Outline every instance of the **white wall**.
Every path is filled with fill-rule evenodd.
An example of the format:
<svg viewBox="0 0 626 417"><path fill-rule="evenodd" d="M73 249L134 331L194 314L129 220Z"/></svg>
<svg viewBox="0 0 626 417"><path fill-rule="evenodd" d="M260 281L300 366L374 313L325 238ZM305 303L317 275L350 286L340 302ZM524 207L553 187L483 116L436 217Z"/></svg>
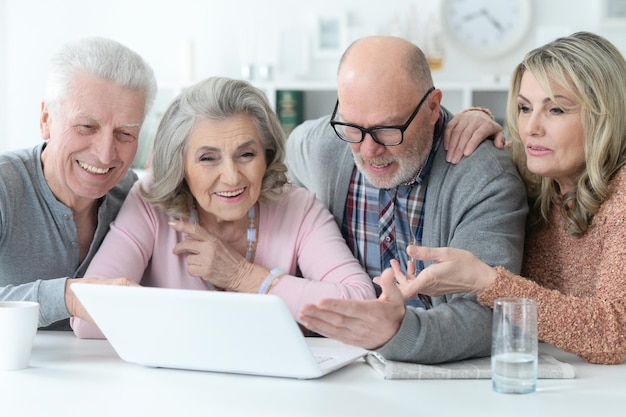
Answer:
<svg viewBox="0 0 626 417"><path fill-rule="evenodd" d="M243 61L272 64L275 77L333 81L338 57L318 58L312 56L309 45L313 37L315 16L332 13L348 16L348 41L364 35L391 33L391 21L397 16L404 20L412 7L422 14L437 12L438 0L387 0L383 2L364 2L360 0L320 0L303 2L296 0L178 0L169 2L148 0L110 0L103 2L84 0L0 0L0 151L30 146L39 142L38 117L48 59L61 44L78 36L101 35L116 39L139 52L154 68L160 85L165 86L214 75L239 77ZM532 30L514 53L490 60L476 60L446 44L446 60L443 69L434 73L436 81L478 83L494 74L508 75L526 51L556 36L579 30L595 31L611 39L622 51L626 51L626 28L603 28L600 17L602 1L574 0L529 0L535 7Z"/></svg>

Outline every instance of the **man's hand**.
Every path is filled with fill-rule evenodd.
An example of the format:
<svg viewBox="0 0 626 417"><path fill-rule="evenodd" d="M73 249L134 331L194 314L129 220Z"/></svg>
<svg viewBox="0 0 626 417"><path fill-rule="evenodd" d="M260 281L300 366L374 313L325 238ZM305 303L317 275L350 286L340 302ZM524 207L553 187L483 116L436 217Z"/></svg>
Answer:
<svg viewBox="0 0 626 417"><path fill-rule="evenodd" d="M74 293L71 288L71 284L77 282L90 284L136 286L140 286L137 283L126 278L114 278L110 279L98 278L80 278L78 279L67 279L65 287L65 299L66 307L71 316L85 320L95 325L95 323L80 302Z"/></svg>
<svg viewBox="0 0 626 417"><path fill-rule="evenodd" d="M481 142L492 137L494 144L497 148L503 148L505 145L505 138L502 127L482 111L476 110L471 110L456 114L447 124L444 133L444 147L447 151L446 161L456 164L465 156L471 155Z"/></svg>
<svg viewBox="0 0 626 417"><path fill-rule="evenodd" d="M306 305L301 309L300 320L304 326L311 330L327 337L339 340L345 343L369 349L375 349L385 344L396 334L400 327L406 310L403 297L395 282L395 278L391 269L387 269L377 280L382 289L382 293L377 300L357 300L325 299L314 305Z"/></svg>

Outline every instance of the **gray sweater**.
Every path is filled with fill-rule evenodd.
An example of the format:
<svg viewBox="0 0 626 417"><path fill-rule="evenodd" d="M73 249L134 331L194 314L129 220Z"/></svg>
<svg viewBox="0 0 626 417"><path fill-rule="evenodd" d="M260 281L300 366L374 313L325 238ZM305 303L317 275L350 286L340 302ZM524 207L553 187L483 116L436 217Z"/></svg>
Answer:
<svg viewBox="0 0 626 417"><path fill-rule="evenodd" d="M41 159L43 144L34 148L5 153L0 158L0 300L26 300L40 303L39 327L44 327L55 323L55 328L69 329L67 321L69 314L65 305L64 292L67 277L82 277L88 265L101 243L131 186L137 177L131 169L118 185L108 192L101 202L98 212L98 225L89 251L83 262L79 260L78 234L71 209L57 200L50 189L44 177Z"/></svg>
<svg viewBox="0 0 626 417"><path fill-rule="evenodd" d="M525 187L507 152L496 148L490 143L483 143L473 154L456 165L446 163L444 146L439 147L431 168L426 199L422 245L436 247L453 247L468 250L489 265L500 265L513 272L519 272L521 266L527 207ZM491 309L477 302L475 294L465 293L433 298L433 309L427 310L408 307L399 332L379 352L388 359L424 363L437 363L489 355L491 343ZM355 164L349 146L335 135L327 117L305 122L293 131L287 142L287 160L291 181L312 190L329 208L341 228L349 184Z"/></svg>

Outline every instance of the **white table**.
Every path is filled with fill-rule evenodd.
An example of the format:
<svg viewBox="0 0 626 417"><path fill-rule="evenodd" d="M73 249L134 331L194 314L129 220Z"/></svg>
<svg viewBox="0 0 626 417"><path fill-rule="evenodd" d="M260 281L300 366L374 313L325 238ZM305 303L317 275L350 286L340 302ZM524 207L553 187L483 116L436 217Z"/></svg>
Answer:
<svg viewBox="0 0 626 417"><path fill-rule="evenodd" d="M316 380L302 380L151 368L122 361L106 340L79 340L70 332L39 332L36 336L29 368L21 371L0 371L0 415L9 417L26 416L87 416L91 417L106 416L252 416L353 416L357 417L436 416L569 416L624 415L626 406L626 364L607 366L587 364L577 357L547 346L541 347L557 358L575 365L578 378L566 380L539 380L537 393L527 395L508 395L491 392L491 380L385 380L363 361L356 362L343 369Z"/></svg>

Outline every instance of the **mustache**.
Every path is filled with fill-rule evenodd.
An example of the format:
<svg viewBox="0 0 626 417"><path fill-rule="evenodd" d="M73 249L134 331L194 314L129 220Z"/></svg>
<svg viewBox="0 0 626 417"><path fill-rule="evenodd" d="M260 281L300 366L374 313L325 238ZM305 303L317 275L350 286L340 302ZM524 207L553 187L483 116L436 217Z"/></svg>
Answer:
<svg viewBox="0 0 626 417"><path fill-rule="evenodd" d="M395 162L395 158L390 158L388 157L384 158L380 157L372 158L366 158L361 154L356 154L358 155L354 155L362 162L371 165L380 167L389 165L394 162Z"/></svg>

